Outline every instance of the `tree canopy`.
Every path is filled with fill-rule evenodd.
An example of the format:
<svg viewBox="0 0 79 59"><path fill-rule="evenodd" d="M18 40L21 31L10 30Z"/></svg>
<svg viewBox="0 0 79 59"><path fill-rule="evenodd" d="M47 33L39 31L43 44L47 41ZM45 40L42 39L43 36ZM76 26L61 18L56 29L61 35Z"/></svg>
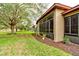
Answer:
<svg viewBox="0 0 79 59"><path fill-rule="evenodd" d="M14 32L18 30L16 29L22 29L31 28L29 27L33 24L31 23L36 20L38 16L39 17L42 13L44 9L46 9L48 4L43 3L45 4L39 3L25 3L27 4L23 3L3 3L5 4L0 4L0 22L1 28L0 26L1 29L6 28L10 28L11 29L11 33L16 33Z"/></svg>

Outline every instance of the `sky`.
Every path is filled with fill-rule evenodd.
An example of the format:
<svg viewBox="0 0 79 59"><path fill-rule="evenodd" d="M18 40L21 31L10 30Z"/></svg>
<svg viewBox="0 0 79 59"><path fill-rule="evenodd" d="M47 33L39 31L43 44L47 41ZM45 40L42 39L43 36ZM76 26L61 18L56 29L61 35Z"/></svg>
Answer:
<svg viewBox="0 0 79 59"><path fill-rule="evenodd" d="M0 0L0 3L50 3L50 7L53 3L61 3L67 5L72 6L72 7L78 4L79 4L79 0Z"/></svg>
<svg viewBox="0 0 79 59"><path fill-rule="evenodd" d="M49 4L48 8L55 3L61 3L69 6L74 7L74 6L79 4L79 0L0 0L0 3L49 3Z"/></svg>
<svg viewBox="0 0 79 59"><path fill-rule="evenodd" d="M50 1L53 3L50 4L55 3L61 3L72 7L79 4L79 0L54 0Z"/></svg>
<svg viewBox="0 0 79 59"><path fill-rule="evenodd" d="M73 7L79 4L79 0L0 0L0 3L49 3L49 4L48 8L55 3L60 3Z"/></svg>
<svg viewBox="0 0 79 59"><path fill-rule="evenodd" d="M48 0L50 1L46 0L47 1L46 4L48 1L49 5L47 9L51 8L49 7L51 6L55 3L60 3L68 6L73 7L77 5L79 5L79 0Z"/></svg>

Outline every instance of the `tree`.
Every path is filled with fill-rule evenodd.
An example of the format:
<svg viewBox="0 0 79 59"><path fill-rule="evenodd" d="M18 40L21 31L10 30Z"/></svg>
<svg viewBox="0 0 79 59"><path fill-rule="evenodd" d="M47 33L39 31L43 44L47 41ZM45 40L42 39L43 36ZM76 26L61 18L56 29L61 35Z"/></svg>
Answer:
<svg viewBox="0 0 79 59"><path fill-rule="evenodd" d="M32 7L33 8L28 8L29 12L28 10L29 14L30 19L32 19L32 21L36 21L45 11L46 8L47 10L48 3L35 3L31 5ZM30 16L31 16L31 17L30 18ZM35 24L34 23L34 25L35 25Z"/></svg>
<svg viewBox="0 0 79 59"><path fill-rule="evenodd" d="M33 21L36 20L37 17L41 14L42 14L42 10L46 8L47 6L47 4L43 4L39 3L41 4L34 3L36 4L30 3L26 4L22 3L23 4L19 3L21 4L15 3L14 4L8 3L6 4L7 3L1 4L0 5L0 21L2 24L0 25L5 25L3 26L11 29L11 33L15 33L15 29L22 27L21 26L23 27L30 28L30 27L32 24L32 19ZM29 22L26 24L26 26L22 26L24 25L22 22L27 22L25 21ZM24 21L22 21L22 20L23 20ZM21 25L20 26L20 24L21 24Z"/></svg>
<svg viewBox="0 0 79 59"><path fill-rule="evenodd" d="M0 19L3 23L4 24L9 27L10 27L11 31L11 33L15 33L14 29L16 28L17 23L19 23L19 21L23 19L27 19L28 13L26 12L26 8L22 6L24 6L24 4L1 4L0 7L1 7L0 10Z"/></svg>

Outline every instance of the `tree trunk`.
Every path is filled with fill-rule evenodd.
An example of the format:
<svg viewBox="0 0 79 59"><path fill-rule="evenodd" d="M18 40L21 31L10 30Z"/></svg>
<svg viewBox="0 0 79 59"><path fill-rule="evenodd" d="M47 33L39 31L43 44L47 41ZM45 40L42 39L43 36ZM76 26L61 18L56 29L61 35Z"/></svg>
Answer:
<svg viewBox="0 0 79 59"><path fill-rule="evenodd" d="M15 29L14 27L16 26L12 25L11 26L11 33L14 34L15 32L14 28Z"/></svg>
<svg viewBox="0 0 79 59"><path fill-rule="evenodd" d="M18 30L17 25L15 30L17 33Z"/></svg>
<svg viewBox="0 0 79 59"><path fill-rule="evenodd" d="M16 33L18 31L17 27L16 29Z"/></svg>

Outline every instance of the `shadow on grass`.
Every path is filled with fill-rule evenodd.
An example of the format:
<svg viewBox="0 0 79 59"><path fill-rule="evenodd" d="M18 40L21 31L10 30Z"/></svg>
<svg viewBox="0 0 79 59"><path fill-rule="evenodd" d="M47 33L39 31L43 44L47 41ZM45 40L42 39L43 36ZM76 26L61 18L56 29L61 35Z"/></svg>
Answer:
<svg viewBox="0 0 79 59"><path fill-rule="evenodd" d="M19 31L15 33L5 32L0 32L0 38L5 38L3 37L8 38L10 38L17 35L20 35L25 34L23 35L27 34L26 35L32 34L31 35L36 33L32 31Z"/></svg>

